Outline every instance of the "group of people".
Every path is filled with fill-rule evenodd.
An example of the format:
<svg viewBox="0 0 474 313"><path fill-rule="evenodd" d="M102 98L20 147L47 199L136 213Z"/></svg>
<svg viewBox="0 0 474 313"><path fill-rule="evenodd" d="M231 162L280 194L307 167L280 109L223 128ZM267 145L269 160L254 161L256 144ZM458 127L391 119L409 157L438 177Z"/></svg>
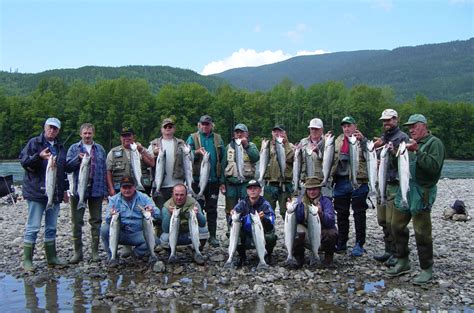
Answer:
<svg viewBox="0 0 474 313"><path fill-rule="evenodd" d="M273 127L271 140L262 142L261 150L250 140L248 127L242 123L235 125L232 141L225 147L222 137L214 131L214 122L208 114L199 119L197 132L190 134L186 141L175 137L176 123L168 117L161 122L161 136L151 141L148 148L137 142L134 131L129 127L122 127L120 134L121 144L106 153L103 147L94 141L95 128L87 122L80 127L80 141L70 146L68 152L57 139L62 123L56 118L48 118L40 135L31 139L20 153L20 161L25 170L23 196L28 202L28 218L24 239L23 268L28 271L33 270L33 253L43 213L45 217L44 244L48 266L60 266L66 263L57 257L55 240L57 217L67 184L66 173L72 174L69 180L72 235L74 254L69 262L74 264L83 260L82 230L86 205L77 205L85 197L89 211L91 230L91 262L98 262L100 236L112 266L117 263L114 255L118 244L124 245L125 252L139 258L152 257L154 246L159 245L171 252L170 261L175 259L175 245L192 244L196 246L193 258L198 265L206 262L200 252L207 241L212 248L221 245L217 236L217 204L219 193L225 195L225 211L229 234L233 223L239 222L241 227L237 249L239 256L235 263L239 267L246 261L246 251L257 245L253 228L259 225L263 226L266 263L271 262L272 253L277 241L275 229L275 210L278 205L283 220L291 203L297 221L292 251L297 263L290 266L301 267L305 263L304 250L309 247L308 216L311 207L316 207L321 224L320 249L325 255L323 264L332 265L334 253L345 253L349 239L349 216L352 207L355 227L355 243L350 252L356 258L365 254L367 199L369 192L366 158L368 140L358 128L354 117L347 116L341 120L342 134L329 144L331 132L324 133L323 121L313 118L308 125L309 134L295 145L289 142L284 125L278 124ZM390 153L384 200L377 205L378 224L382 226L385 248L383 253L373 258L388 265L387 275L396 277L411 270L408 255L408 222L413 219L421 271L413 282L423 284L432 279L433 251L430 210L436 198L436 186L444 162L445 152L442 142L430 133L426 118L420 114L413 114L407 121L410 137L400 129L398 113L389 108L381 114L384 131L380 138L374 138L375 150L386 146ZM404 141L410 157L410 177L407 207L401 204L397 158L398 145ZM48 207L46 175L49 159L55 157L56 177L53 207ZM86 155L89 160L86 194L82 196L78 186L83 185L82 163ZM156 237L152 241L144 230L143 219L151 217L154 221ZM302 188L294 185L294 158L301 158L302 163L299 175ZM325 155L333 143L329 180L325 175ZM105 222L102 226L102 202L109 196ZM119 234L112 233L116 226L110 226L113 219L119 221ZM358 153L358 167L353 169L354 153ZM257 213L261 222L256 224L251 219ZM232 218L236 211L239 215L239 221ZM351 149L355 139L358 149ZM332 193L323 195L322 188ZM259 173L256 167L260 160Z"/></svg>

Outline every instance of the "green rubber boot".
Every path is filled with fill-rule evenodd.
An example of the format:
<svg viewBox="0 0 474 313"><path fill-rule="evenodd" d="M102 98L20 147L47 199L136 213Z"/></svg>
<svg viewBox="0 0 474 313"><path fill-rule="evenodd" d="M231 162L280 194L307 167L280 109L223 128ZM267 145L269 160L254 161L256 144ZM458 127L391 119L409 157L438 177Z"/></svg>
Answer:
<svg viewBox="0 0 474 313"><path fill-rule="evenodd" d="M422 269L422 270L419 275L416 276L413 281L413 284L418 285L423 285L427 283L432 280L433 275L432 271L432 267L431 267L427 269Z"/></svg>
<svg viewBox="0 0 474 313"><path fill-rule="evenodd" d="M99 249L99 237L97 237L93 236L91 239L91 262L95 263L100 262Z"/></svg>
<svg viewBox="0 0 474 313"><path fill-rule="evenodd" d="M81 261L83 260L83 249L82 251L83 246L82 239L73 239L74 250L74 254L73 256L69 261L70 264L77 264Z"/></svg>
<svg viewBox="0 0 474 313"><path fill-rule="evenodd" d="M34 244L30 243L24 243L23 246L24 250L23 255L23 267L24 271L29 272L33 271L34 269L32 261L33 257L34 249Z"/></svg>
<svg viewBox="0 0 474 313"><path fill-rule="evenodd" d="M47 260L48 267L61 266L65 266L66 264L65 262L57 257L56 246L55 241L51 241L47 242L44 242L44 246Z"/></svg>
<svg viewBox="0 0 474 313"><path fill-rule="evenodd" d="M386 270L386 274L391 277L394 277L402 275L407 273L410 272L411 268L409 261L409 260L408 256L407 258L398 258L398 260L395 266Z"/></svg>

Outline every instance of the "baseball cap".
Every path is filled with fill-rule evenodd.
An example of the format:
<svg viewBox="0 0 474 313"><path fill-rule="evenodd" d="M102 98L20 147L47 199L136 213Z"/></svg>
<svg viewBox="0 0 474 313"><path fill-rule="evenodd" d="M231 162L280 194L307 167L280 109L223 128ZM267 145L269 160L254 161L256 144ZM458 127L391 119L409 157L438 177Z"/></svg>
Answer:
<svg viewBox="0 0 474 313"><path fill-rule="evenodd" d="M237 124L234 128L234 131L239 130L243 131L244 132L248 132L248 129L246 125L241 123Z"/></svg>
<svg viewBox="0 0 474 313"><path fill-rule="evenodd" d="M61 128L61 123L58 118L52 117L51 117L46 120L45 125L48 125L53 126L59 129Z"/></svg>
<svg viewBox="0 0 474 313"><path fill-rule="evenodd" d="M323 123L321 119L317 118L313 118L310 122L308 128L323 128Z"/></svg>
<svg viewBox="0 0 474 313"><path fill-rule="evenodd" d="M169 124L175 125L173 124L175 124L173 120L170 118L165 118L162 122L161 127L163 127Z"/></svg>
<svg viewBox="0 0 474 313"><path fill-rule="evenodd" d="M201 117L199 121L201 123L211 123L213 122L212 118L208 115L205 115L201 116Z"/></svg>
<svg viewBox="0 0 474 313"><path fill-rule="evenodd" d="M351 124L356 124L356 122L354 118L350 116L347 116L343 118L341 122L341 125L346 124L344 123Z"/></svg>
<svg viewBox="0 0 474 313"><path fill-rule="evenodd" d="M285 131L284 125L280 124L276 124L272 129L273 130L278 130Z"/></svg>
<svg viewBox="0 0 474 313"><path fill-rule="evenodd" d="M395 110L391 109L387 109L383 111L381 117L380 116L379 120L386 120L390 119L394 117L398 117L398 113Z"/></svg>
<svg viewBox="0 0 474 313"><path fill-rule="evenodd" d="M134 132L132 128L127 126L123 126L125 127L122 127L120 134L121 135L135 134L134 133Z"/></svg>
<svg viewBox="0 0 474 313"><path fill-rule="evenodd" d="M135 181L133 177L129 176L123 176L120 182L120 187L125 186L135 186Z"/></svg>
<svg viewBox="0 0 474 313"><path fill-rule="evenodd" d="M259 182L255 180L250 180L247 185L247 188L249 188L253 186L257 186L257 187L261 188L261 186Z"/></svg>
<svg viewBox="0 0 474 313"><path fill-rule="evenodd" d="M426 124L427 124L427 120L425 116L421 114L414 114L410 116L407 122L402 125L412 125L419 122Z"/></svg>

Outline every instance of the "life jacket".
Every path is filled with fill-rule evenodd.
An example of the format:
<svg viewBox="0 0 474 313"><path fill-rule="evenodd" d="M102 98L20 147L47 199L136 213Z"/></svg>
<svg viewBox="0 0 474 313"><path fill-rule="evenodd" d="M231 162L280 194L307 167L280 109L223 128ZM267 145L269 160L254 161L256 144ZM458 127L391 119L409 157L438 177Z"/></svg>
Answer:
<svg viewBox="0 0 474 313"><path fill-rule="evenodd" d="M184 179L183 155L182 148L185 143L183 140L175 137L173 137L175 153L174 154L174 160L172 177L176 179ZM162 137L159 137L150 142L151 147L157 147L161 149L162 143ZM153 167L151 172L152 176L153 178L155 174L155 167ZM165 173L168 174L170 173Z"/></svg>
<svg viewBox="0 0 474 313"><path fill-rule="evenodd" d="M110 152L112 157L112 178L114 186L119 186L121 179L125 176L133 176L131 162L129 155L124 147L121 145L116 147L112 148ZM141 182L144 187L150 187L152 183L151 178L150 172L144 163L145 162L140 161L142 177Z"/></svg>
<svg viewBox="0 0 474 313"><path fill-rule="evenodd" d="M224 174L226 178L237 178L238 176L236 159L235 158L235 143L233 140L227 147L227 165L225 169L225 173ZM254 163L251 162L247 152L244 148L243 150L243 155L244 165L243 169L244 173L243 173L246 180L249 180L255 177L256 168Z"/></svg>

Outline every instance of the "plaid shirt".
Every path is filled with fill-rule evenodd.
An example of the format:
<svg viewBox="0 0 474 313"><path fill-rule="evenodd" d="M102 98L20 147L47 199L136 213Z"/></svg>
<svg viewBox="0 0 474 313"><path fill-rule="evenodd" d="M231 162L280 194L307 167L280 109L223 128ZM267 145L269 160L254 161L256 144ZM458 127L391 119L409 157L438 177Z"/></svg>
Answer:
<svg viewBox="0 0 474 313"><path fill-rule="evenodd" d="M92 146L91 155L93 159L90 161L94 163L93 177L89 177L92 183L91 188L88 188L88 196L93 197L103 197L108 195L108 192L106 182L106 153L104 149L101 145L94 142ZM77 195L78 178L81 161L79 157L79 153L87 153L86 149L81 141L72 145L67 152L66 163L73 173L74 187L73 193Z"/></svg>

